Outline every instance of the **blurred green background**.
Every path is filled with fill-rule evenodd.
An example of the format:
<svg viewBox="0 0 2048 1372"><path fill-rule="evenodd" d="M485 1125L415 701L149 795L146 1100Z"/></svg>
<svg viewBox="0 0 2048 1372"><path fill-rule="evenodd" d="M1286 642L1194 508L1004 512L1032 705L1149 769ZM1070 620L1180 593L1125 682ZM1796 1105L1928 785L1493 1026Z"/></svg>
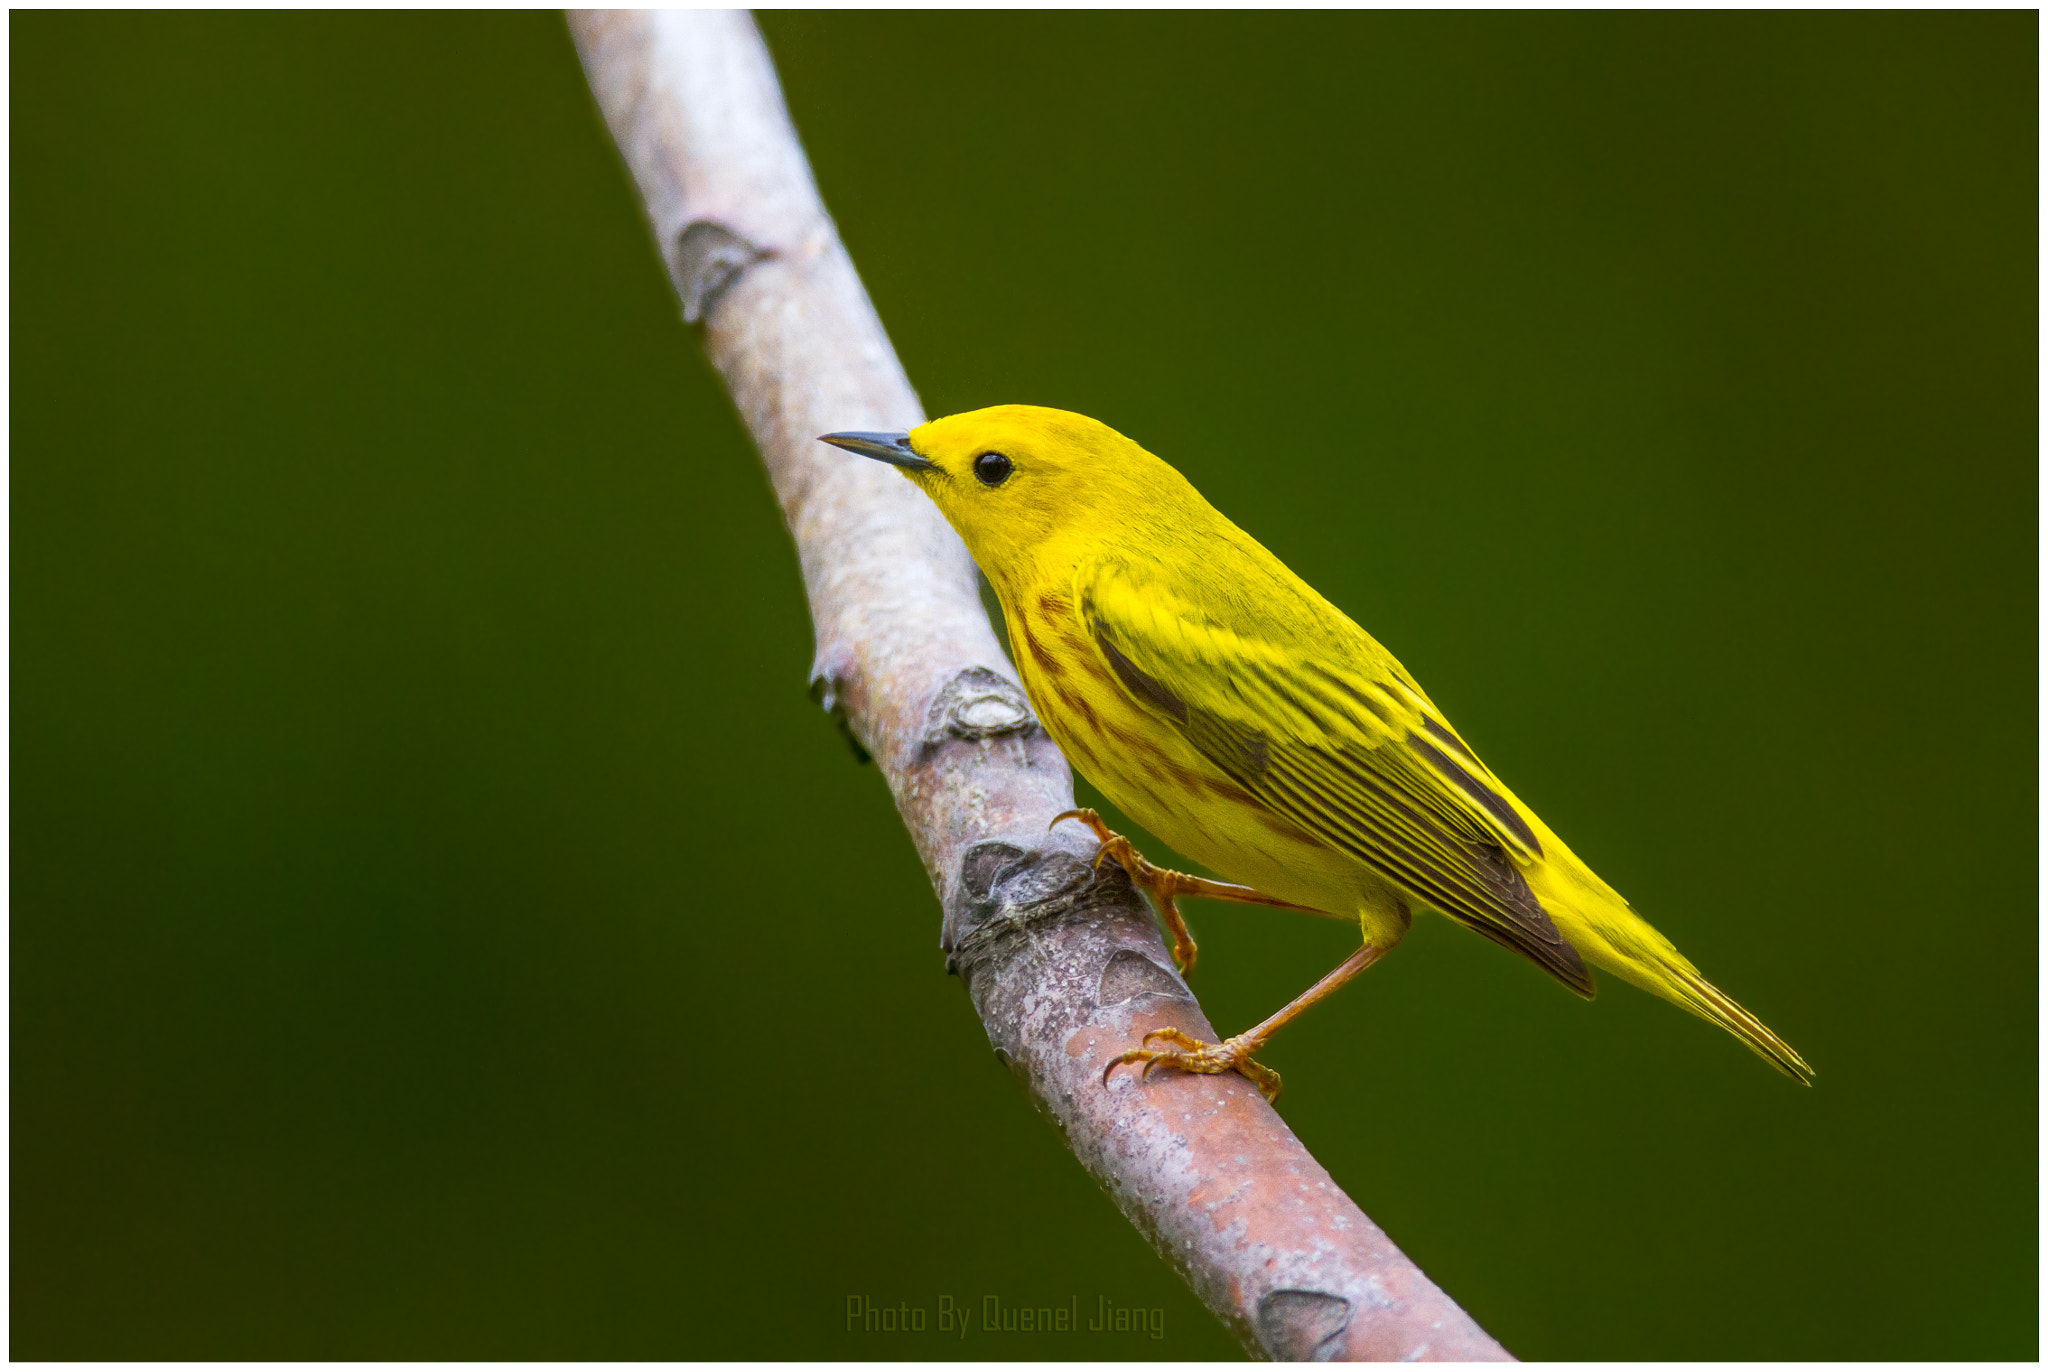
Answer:
<svg viewBox="0 0 2048 1372"><path fill-rule="evenodd" d="M997 1062L936 949L938 909L883 789L804 694L811 637L793 557L757 462L677 309L558 16L12 16L12 1354L22 1358L1231 1357L1236 1347L1122 1220ZM1817 1088L1797 1090L1720 1033L1612 980L1593 1006L1441 920L1273 1048L1287 1119L1372 1216L1512 1351L1539 1358L2033 1358L2036 1353L2036 20L2033 15L1123 16L773 14L763 21L828 202L932 414L1020 399L1090 412L1146 443L1398 653L1499 771L1623 893L1817 1066ZM1203 1001L1226 1031L1265 1015L1343 955L1339 927L1201 905ZM1163 1307L1164 1340L849 1334L846 1298L935 1309L945 1296Z"/></svg>

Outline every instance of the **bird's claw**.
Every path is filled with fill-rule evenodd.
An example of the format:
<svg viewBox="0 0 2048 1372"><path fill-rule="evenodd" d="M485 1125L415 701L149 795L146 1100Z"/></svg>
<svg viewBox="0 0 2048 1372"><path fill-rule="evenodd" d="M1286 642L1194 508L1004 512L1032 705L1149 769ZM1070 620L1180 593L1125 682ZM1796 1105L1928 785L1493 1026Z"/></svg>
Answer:
<svg viewBox="0 0 2048 1372"><path fill-rule="evenodd" d="M1172 880L1180 875L1160 869L1139 854L1127 838L1112 831L1093 808L1078 808L1064 812L1053 819L1048 829L1067 819L1075 819L1090 828L1100 841L1091 865L1098 870L1105 858L1114 857L1139 884L1149 889L1171 890Z"/></svg>
<svg viewBox="0 0 2048 1372"><path fill-rule="evenodd" d="M1147 1081L1153 1068L1164 1067L1200 1074L1237 1073L1253 1083L1269 1103L1276 1098L1282 1086L1279 1074L1252 1060L1259 1045L1243 1034L1219 1043L1205 1043L1174 1027L1150 1030L1140 1042L1148 1046L1155 1038L1174 1044L1175 1048L1154 1050L1142 1046L1117 1055L1105 1066L1102 1077L1105 1087L1116 1067L1142 1061L1141 1082Z"/></svg>
<svg viewBox="0 0 2048 1372"><path fill-rule="evenodd" d="M1111 831L1094 809L1083 807L1068 810L1054 817L1048 826L1049 830L1060 822L1071 819L1081 822L1092 830L1100 842L1092 865L1098 869L1106 856L1110 855L1113 847L1120 843L1127 852L1131 849L1128 841ZM1132 850L1128 855L1136 857Z"/></svg>
<svg viewBox="0 0 2048 1372"><path fill-rule="evenodd" d="M1177 908L1174 897L1183 890L1191 890L1202 883L1183 874L1158 867L1139 854L1128 839L1110 829L1093 808L1080 807L1063 812L1050 822L1048 829L1069 818L1085 824L1098 837L1099 845L1090 867L1098 872L1105 858L1114 858L1135 885L1149 893L1174 939L1172 957L1183 978L1192 972L1198 948Z"/></svg>
<svg viewBox="0 0 2048 1372"><path fill-rule="evenodd" d="M1059 813L1048 823L1048 831L1066 820L1073 819L1083 823L1098 831L1098 835L1105 831L1099 814L1091 808L1078 807Z"/></svg>

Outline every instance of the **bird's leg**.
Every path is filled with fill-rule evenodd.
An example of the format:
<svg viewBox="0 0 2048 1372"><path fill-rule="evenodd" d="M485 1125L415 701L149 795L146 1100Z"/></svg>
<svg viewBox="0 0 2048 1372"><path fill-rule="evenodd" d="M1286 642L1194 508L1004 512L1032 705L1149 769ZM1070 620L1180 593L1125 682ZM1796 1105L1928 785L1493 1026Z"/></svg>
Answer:
<svg viewBox="0 0 2048 1372"><path fill-rule="evenodd" d="M1193 967L1198 947L1177 908L1176 898L1187 895L1319 913L1308 908L1271 897L1249 887L1213 881L1155 866L1138 853L1128 839L1110 830L1093 809L1083 808L1064 812L1052 821L1053 825L1070 818L1086 824L1101 842L1094 861L1097 866L1107 857L1119 862L1135 885L1147 892L1174 939L1173 958L1184 977Z"/></svg>
<svg viewBox="0 0 2048 1372"><path fill-rule="evenodd" d="M1142 1080L1157 1066L1207 1074L1235 1071L1254 1083L1269 1102L1276 1098L1282 1085L1278 1074L1251 1059L1279 1029L1377 961L1387 950L1366 944L1292 1002L1251 1029L1217 1044L1205 1043L1175 1028L1155 1029L1143 1037L1144 1045L1160 1038L1177 1046L1170 1049L1154 1050L1144 1047L1127 1051L1112 1059L1103 1070L1104 1084L1118 1065L1143 1061Z"/></svg>

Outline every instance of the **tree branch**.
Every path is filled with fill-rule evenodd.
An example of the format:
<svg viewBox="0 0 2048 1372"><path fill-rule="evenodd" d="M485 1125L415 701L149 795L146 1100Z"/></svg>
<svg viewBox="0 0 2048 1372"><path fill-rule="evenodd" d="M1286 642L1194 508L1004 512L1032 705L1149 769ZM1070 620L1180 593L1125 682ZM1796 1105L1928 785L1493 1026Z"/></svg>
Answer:
<svg viewBox="0 0 2048 1372"><path fill-rule="evenodd" d="M908 430L924 416L817 192L759 34L745 12L572 12L569 24L592 88L638 188L688 321L703 324L705 345L760 450L798 551L816 630L813 690L881 768L943 906L941 944L996 1048L1120 1208L1252 1353L1276 1359L1506 1359L1504 1351L1432 1284L1337 1187L1255 1089L1239 1078L1164 1073L1141 1085L1134 1071L1100 1082L1104 1061L1159 1026L1217 1038L1167 957L1150 913L1115 863L1091 869L1094 842L1079 825L1047 826L1073 800L1068 765L1038 724L986 619L967 552L926 497L883 465L854 459L815 440L829 430Z"/></svg>

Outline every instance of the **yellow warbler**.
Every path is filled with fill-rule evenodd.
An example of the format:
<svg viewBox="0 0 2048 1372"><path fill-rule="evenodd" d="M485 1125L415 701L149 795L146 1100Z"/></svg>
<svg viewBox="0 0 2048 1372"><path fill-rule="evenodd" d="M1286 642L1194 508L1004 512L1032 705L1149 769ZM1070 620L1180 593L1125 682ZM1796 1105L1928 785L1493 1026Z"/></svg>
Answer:
<svg viewBox="0 0 2048 1372"><path fill-rule="evenodd" d="M1807 1083L1812 1071L1789 1045L1709 982L1492 775L1394 656L1206 501L1174 468L1102 423L1071 412L1009 404L931 421L908 433L826 434L824 441L895 465L928 494L963 539L1000 599L1022 682L1047 731L1082 772L1122 810L1178 850L1242 886L1157 869L1089 812L1076 812L1156 902L1185 968L1195 953L1174 901L1188 893L1297 908L1361 922L1363 946L1321 982L1257 1027L1216 1045L1170 1030L1150 1034L1175 1046L1133 1049L1115 1060L1190 1071L1239 1071L1272 1096L1280 1080L1252 1056L1286 1022L1370 964L1405 935L1416 907L1430 908L1524 956L1581 996L1592 997L1591 963L1725 1028L1788 1075Z"/></svg>

